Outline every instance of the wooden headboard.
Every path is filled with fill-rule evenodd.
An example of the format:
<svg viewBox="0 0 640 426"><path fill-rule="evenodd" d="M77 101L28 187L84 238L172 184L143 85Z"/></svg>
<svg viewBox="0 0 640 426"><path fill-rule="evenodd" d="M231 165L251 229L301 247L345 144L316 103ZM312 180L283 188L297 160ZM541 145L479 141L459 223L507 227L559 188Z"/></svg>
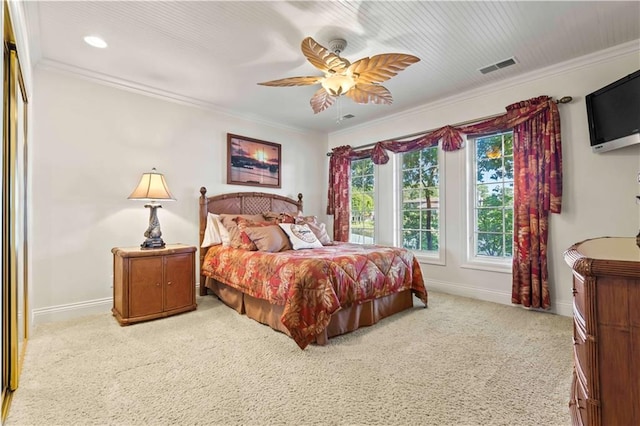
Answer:
<svg viewBox="0 0 640 426"><path fill-rule="evenodd" d="M208 213L223 214L260 214L264 212L286 212L296 214L302 211L303 202L301 193L298 194L298 200L278 195L259 192L241 192L224 194L207 197L205 187L201 187L199 201L200 206L199 213L199 248L202 244L206 227ZM200 261L199 265L201 266L205 256L205 250L199 249ZM204 285L204 278L201 274L201 289Z"/></svg>

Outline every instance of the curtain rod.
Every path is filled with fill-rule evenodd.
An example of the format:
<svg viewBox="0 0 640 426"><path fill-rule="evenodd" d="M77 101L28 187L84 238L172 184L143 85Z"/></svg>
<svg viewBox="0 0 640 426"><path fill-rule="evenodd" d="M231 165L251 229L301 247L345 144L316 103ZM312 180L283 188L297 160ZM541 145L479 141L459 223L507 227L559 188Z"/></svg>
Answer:
<svg viewBox="0 0 640 426"><path fill-rule="evenodd" d="M499 113L475 119L460 122L450 125L452 127L457 127L464 126L475 123L484 121L498 117L505 114L503 113ZM439 128L435 128L430 130L422 131L406 135L399 137L393 139L398 140L414 137L432 132ZM377 143L387 141L391 139L387 139L380 141L366 144L351 148L354 150L358 150L367 148L375 146ZM569 103L574 99L570 96L564 96L554 102L557 104L564 104ZM332 151L325 154L328 156L332 156Z"/></svg>

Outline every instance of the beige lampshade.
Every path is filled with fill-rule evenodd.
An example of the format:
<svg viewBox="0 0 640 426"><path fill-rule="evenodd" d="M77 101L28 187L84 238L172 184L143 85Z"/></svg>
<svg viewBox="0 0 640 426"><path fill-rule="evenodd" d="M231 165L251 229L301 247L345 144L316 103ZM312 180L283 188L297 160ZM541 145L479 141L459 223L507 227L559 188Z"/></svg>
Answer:
<svg viewBox="0 0 640 426"><path fill-rule="evenodd" d="M152 201L155 200L170 200L175 201L175 199L170 192L167 185L163 174L157 172L154 167L151 172L143 174L138 185L127 199L148 200Z"/></svg>

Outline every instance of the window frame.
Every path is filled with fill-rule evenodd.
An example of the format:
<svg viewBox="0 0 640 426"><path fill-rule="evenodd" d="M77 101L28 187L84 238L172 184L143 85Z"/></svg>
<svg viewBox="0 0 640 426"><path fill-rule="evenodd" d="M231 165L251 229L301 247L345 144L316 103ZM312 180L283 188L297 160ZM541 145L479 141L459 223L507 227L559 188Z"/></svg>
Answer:
<svg viewBox="0 0 640 426"><path fill-rule="evenodd" d="M438 144L432 149L437 149L438 155L438 189L439 193L438 220L438 251L433 251L411 250L420 263L440 265L446 265L446 216L445 212L446 208L445 174L445 157L444 152ZM402 158L404 153L394 154L393 168L394 166L394 184L393 182L395 204L394 209L394 245L398 247L403 247L402 240L402 234L403 230L402 221L402 201L403 197L402 178L403 171L402 166Z"/></svg>
<svg viewBox="0 0 640 426"><path fill-rule="evenodd" d="M465 210L466 220L465 232L463 233L465 256L464 263L460 266L464 268L512 274L513 257L494 257L478 255L475 252L475 232L476 234L475 223L476 191L476 161L475 157L476 145L476 140L497 135L513 132L511 129L506 131L494 132L486 134L471 135L467 135L465 140L466 154L461 157L464 164L462 168L464 176L462 176L465 188L462 192L464 198L463 205Z"/></svg>

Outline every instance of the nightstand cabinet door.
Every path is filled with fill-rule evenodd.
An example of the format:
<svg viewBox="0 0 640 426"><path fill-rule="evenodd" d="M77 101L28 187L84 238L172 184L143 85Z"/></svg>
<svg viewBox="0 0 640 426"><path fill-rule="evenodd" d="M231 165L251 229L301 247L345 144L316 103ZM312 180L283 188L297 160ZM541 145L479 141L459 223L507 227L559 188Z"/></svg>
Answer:
<svg viewBox="0 0 640 426"><path fill-rule="evenodd" d="M111 249L114 256L114 276L113 287L114 293L113 314L121 325L125 325L137 322L160 318L196 309L195 294L195 247L178 244L172 244L162 249L118 248Z"/></svg>
<svg viewBox="0 0 640 426"><path fill-rule="evenodd" d="M141 317L146 315L150 315L163 311L163 288L162 284L163 280L163 259L159 257L143 257L130 259L129 270L129 317Z"/></svg>
<svg viewBox="0 0 640 426"><path fill-rule="evenodd" d="M173 255L164 257L165 267L165 310L169 310L181 308L189 305L193 303L194 295L194 287L193 283L194 269L194 262L192 254L184 254L182 255Z"/></svg>

